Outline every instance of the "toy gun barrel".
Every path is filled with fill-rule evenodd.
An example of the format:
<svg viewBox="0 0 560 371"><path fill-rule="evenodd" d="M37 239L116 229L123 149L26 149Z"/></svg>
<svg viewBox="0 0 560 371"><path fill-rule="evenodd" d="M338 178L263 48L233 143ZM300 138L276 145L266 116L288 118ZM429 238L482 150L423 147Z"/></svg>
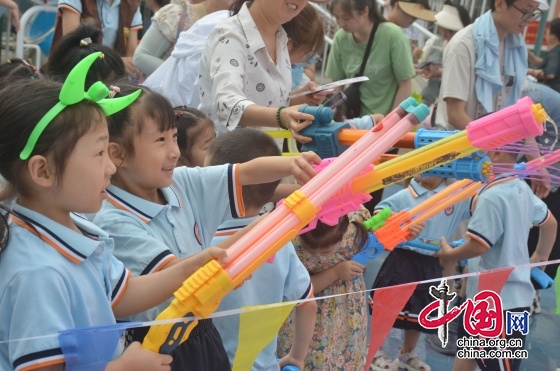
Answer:
<svg viewBox="0 0 560 371"><path fill-rule="evenodd" d="M389 207L385 207L379 212L374 215L363 223L364 227L368 230L369 230L375 231L386 224L386 220L391 216L391 211Z"/></svg>
<svg viewBox="0 0 560 371"><path fill-rule="evenodd" d="M441 243L439 240L428 238L418 238L413 240L407 241L400 245L405 245L410 247L419 248L435 252L441 250ZM451 247L455 248L462 245L466 240L461 239L448 243Z"/></svg>
<svg viewBox="0 0 560 371"><path fill-rule="evenodd" d="M451 162L431 169L422 173L422 177L428 177L432 176L446 178L465 179L469 179L476 181L486 182L492 174L492 162L487 156L476 158L472 156L467 156L469 157L460 158Z"/></svg>

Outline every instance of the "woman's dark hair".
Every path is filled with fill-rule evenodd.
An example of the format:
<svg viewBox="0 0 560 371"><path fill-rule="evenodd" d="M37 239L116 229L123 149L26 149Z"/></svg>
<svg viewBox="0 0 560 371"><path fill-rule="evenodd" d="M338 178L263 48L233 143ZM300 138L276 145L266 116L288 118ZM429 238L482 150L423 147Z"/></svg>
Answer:
<svg viewBox="0 0 560 371"><path fill-rule="evenodd" d="M343 215L335 226L330 226L319 221L314 229L300 235L299 237L303 247L309 250L333 245L341 242L345 233L346 233L350 223L348 215ZM366 244L368 239L368 233L364 226L361 223L352 221L352 224L354 224L356 228L356 234L353 247L355 252L361 251Z"/></svg>
<svg viewBox="0 0 560 371"><path fill-rule="evenodd" d="M4 63L0 65L0 87L5 86L16 80L21 79L35 79L40 77L40 75L37 68L33 66L26 61L18 58L13 58L8 60Z"/></svg>
<svg viewBox="0 0 560 371"><path fill-rule="evenodd" d="M375 0L333 0L330 5L329 8L332 14L332 10L336 5L340 5L345 14L351 14L353 10L361 14L366 8L370 9L368 14L369 18L374 24L381 23L386 21L383 16L379 12Z"/></svg>
<svg viewBox="0 0 560 371"><path fill-rule="evenodd" d="M0 254L4 251L7 246L9 242L9 229L7 221L7 214L9 213L9 209L2 205L0 205L1 210L0 211Z"/></svg>
<svg viewBox="0 0 560 371"><path fill-rule="evenodd" d="M111 48L97 42L102 35L102 33L93 23L87 22L79 24L78 28L61 38L51 51L47 62L44 67L44 72L49 78L56 79L63 81L71 70L85 57L95 52L102 52L104 56L96 60L90 68L86 80L86 89L96 82L101 81L108 85L114 81L126 77L126 72L125 67L121 57Z"/></svg>
<svg viewBox="0 0 560 371"><path fill-rule="evenodd" d="M555 35L557 39L560 40L560 18L554 18L550 23L549 30L549 34Z"/></svg>
<svg viewBox="0 0 560 371"><path fill-rule="evenodd" d="M230 16L237 15L241 9L243 4L248 1L252 1L250 0L238 0L233 3L232 4L230 8Z"/></svg>
<svg viewBox="0 0 560 371"><path fill-rule="evenodd" d="M452 6L457 9L462 25L465 27L472 23L470 16L466 8L459 4L455 4L455 3L449 0L445 1L445 5L449 5Z"/></svg>
<svg viewBox="0 0 560 371"><path fill-rule="evenodd" d="M312 55L320 53L324 45L324 34L323 25L313 5L307 4L299 14L291 20L282 26L292 42L292 48L291 53L308 52Z"/></svg>
<svg viewBox="0 0 560 371"><path fill-rule="evenodd" d="M47 112L59 102L59 94L62 86L60 83L44 79L35 80L21 79L0 90L0 156L0 174L14 187L18 194L26 197L29 193L28 185L24 182L27 160L21 160L19 156L36 125ZM36 155L48 156L53 160L57 179L61 179L68 159L78 140L92 128L102 122L105 123L104 115L98 104L85 100L79 103L67 107L50 122L41 135L31 154L30 158Z"/></svg>
<svg viewBox="0 0 560 371"><path fill-rule="evenodd" d="M194 108L183 106L179 106L173 108L178 130L177 133L177 142L182 156L186 161L188 166L193 166L191 154L192 147L196 142L201 133L208 128L214 128L213 122L202 112Z"/></svg>
<svg viewBox="0 0 560 371"><path fill-rule="evenodd" d="M134 137L142 132L146 118L151 118L156 122L160 131L166 131L177 127L173 109L167 98L145 86L140 86L123 83L124 84L116 83L118 87L119 91L115 96L124 96L132 93L140 89L142 90L141 95L134 102L124 109L112 115L107 117L109 132L109 141L118 143L124 150L124 157L128 159L133 158L135 153L134 142Z"/></svg>

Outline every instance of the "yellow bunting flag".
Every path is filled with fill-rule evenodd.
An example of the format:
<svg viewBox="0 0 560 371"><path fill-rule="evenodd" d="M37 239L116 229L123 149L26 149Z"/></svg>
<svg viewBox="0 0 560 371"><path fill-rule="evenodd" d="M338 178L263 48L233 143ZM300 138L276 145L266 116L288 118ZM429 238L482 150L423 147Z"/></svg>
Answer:
<svg viewBox="0 0 560 371"><path fill-rule="evenodd" d="M242 371L251 370L257 356L277 335L282 325L297 302L288 302L286 303L280 303L247 307L242 308L246 310L240 314L239 338L237 351L234 360L232 371Z"/></svg>

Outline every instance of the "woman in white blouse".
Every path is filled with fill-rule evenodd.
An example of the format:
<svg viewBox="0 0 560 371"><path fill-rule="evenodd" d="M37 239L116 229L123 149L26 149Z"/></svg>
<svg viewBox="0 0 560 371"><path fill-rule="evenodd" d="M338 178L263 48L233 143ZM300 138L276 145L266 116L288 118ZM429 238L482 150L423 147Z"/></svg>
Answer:
<svg viewBox="0 0 560 371"><path fill-rule="evenodd" d="M313 121L314 116L298 112L298 106L289 107L291 86L291 65L288 50L288 38L282 26L299 14L307 4L307 0L254 0L250 2L239 0L234 5L234 15L214 28L207 41L206 46L201 58L199 71L201 104L199 109L209 115L217 126L217 131L233 130L238 126L247 126L269 128L285 128L291 130L296 140L304 143L311 140L297 133Z"/></svg>

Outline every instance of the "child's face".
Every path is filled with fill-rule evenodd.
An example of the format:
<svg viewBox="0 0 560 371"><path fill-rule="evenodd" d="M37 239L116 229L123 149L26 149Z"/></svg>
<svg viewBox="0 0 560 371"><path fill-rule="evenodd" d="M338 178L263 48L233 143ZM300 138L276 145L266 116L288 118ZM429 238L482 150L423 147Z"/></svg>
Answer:
<svg viewBox="0 0 560 371"><path fill-rule="evenodd" d="M106 122L103 117L103 122L95 124L93 128L78 140L67 162L56 197L55 203L60 204L62 209L68 212L93 213L98 211L106 194L105 189L110 185L110 176L115 173L116 169L107 152L109 136Z"/></svg>
<svg viewBox="0 0 560 371"><path fill-rule="evenodd" d="M198 166L203 167L208 147L211 141L215 139L216 135L213 127L207 126L198 136L192 146L190 155L192 164L189 166Z"/></svg>
<svg viewBox="0 0 560 371"><path fill-rule="evenodd" d="M130 186L140 190L150 192L162 188L169 187L172 181L173 172L180 154L177 142L177 128L165 131L160 131L154 119L147 117L144 121L141 133L133 138L134 152L134 157L129 160L125 160L118 172L123 171L124 175L129 179ZM128 190L136 194L133 189Z"/></svg>

